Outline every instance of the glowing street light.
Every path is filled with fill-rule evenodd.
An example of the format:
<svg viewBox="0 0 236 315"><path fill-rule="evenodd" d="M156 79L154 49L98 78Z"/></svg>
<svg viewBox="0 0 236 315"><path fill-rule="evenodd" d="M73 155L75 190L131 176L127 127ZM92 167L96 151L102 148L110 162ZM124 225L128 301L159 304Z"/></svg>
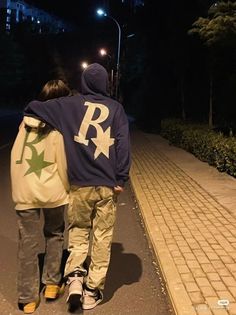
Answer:
<svg viewBox="0 0 236 315"><path fill-rule="evenodd" d="M99 51L102 56L106 55L107 53L105 49L100 49L100 51Z"/></svg>
<svg viewBox="0 0 236 315"><path fill-rule="evenodd" d="M109 57L109 68L111 68L110 83L110 95L113 96L114 82L114 72L111 65L111 60L112 58L110 54L108 54L106 49L102 48L99 50L99 54L103 57L105 56Z"/></svg>
<svg viewBox="0 0 236 315"><path fill-rule="evenodd" d="M119 70L120 56L120 52L121 34L121 28L117 20L111 16L107 14L104 10L98 8L97 13L100 16L104 16L109 18L114 21L118 29L118 36L117 53L116 70L116 90L115 95L118 100L118 96L119 80Z"/></svg>
<svg viewBox="0 0 236 315"><path fill-rule="evenodd" d="M81 65L82 68L85 69L88 67L88 63L86 62L82 62Z"/></svg>
<svg viewBox="0 0 236 315"><path fill-rule="evenodd" d="M108 54L106 49L102 48L99 50L100 55L103 56L108 56L110 58L112 57Z"/></svg>

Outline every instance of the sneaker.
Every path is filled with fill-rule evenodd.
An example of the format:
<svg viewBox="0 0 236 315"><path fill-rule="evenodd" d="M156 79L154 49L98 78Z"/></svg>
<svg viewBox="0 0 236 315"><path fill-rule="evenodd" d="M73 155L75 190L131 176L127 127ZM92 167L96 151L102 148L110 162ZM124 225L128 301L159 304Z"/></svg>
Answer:
<svg viewBox="0 0 236 315"><path fill-rule="evenodd" d="M82 274L77 270L76 271L69 275L67 280L67 284L69 287L68 292L69 290L68 296L66 301L69 305L69 310L70 312L74 311L81 306L81 299L83 291L83 280L84 278Z"/></svg>
<svg viewBox="0 0 236 315"><path fill-rule="evenodd" d="M39 306L40 301L38 298L38 300L33 302L27 303L23 305L23 310L24 314L30 314L34 313L38 306Z"/></svg>
<svg viewBox="0 0 236 315"><path fill-rule="evenodd" d="M103 298L103 293L98 289L94 289L94 290L87 288L85 290L84 288L83 297L82 308L85 310L89 310L94 308L95 307L101 302L102 302Z"/></svg>
<svg viewBox="0 0 236 315"><path fill-rule="evenodd" d="M59 285L52 284L48 285L46 285L44 293L44 297L47 299L52 300L57 298L64 293L65 286L64 282L61 286Z"/></svg>

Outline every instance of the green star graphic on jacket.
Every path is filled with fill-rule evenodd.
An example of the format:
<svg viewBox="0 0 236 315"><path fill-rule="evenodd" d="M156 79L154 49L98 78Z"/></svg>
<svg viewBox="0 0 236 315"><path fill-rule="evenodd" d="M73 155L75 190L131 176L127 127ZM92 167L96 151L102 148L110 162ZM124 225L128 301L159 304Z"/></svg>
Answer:
<svg viewBox="0 0 236 315"><path fill-rule="evenodd" d="M25 176L31 173L35 173L38 177L39 178L40 178L43 167L44 168L52 164L55 164L52 162L48 162L44 160L44 151L43 151L38 155L37 151L32 151L32 155L31 159L26 159L30 167L29 168L25 174L24 176Z"/></svg>

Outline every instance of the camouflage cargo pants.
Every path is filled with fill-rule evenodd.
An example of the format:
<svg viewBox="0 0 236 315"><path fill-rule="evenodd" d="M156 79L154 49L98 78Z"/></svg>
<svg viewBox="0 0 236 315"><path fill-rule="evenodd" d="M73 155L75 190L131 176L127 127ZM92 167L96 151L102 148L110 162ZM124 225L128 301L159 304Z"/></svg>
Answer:
<svg viewBox="0 0 236 315"><path fill-rule="evenodd" d="M116 201L117 197L112 188L101 186L84 187L72 186L70 194L70 201L68 211L69 236L68 243L68 249L70 254L67 260L65 270L65 275L71 274L77 267L82 274L87 274L87 278L86 282L89 288L99 288L103 290L110 259L111 245L113 235L113 231L116 215ZM91 260L88 272L84 267L84 263L87 257L89 249L89 245L91 245Z"/></svg>
<svg viewBox="0 0 236 315"><path fill-rule="evenodd" d="M40 228L40 209L27 209L29 210L16 211L17 217L19 237L18 244L18 279L17 283L18 295L18 303L27 303L35 300L38 298L40 285L40 277L38 257L39 252ZM65 206L59 206L61 207L43 209L44 221L43 233L45 238L45 251L42 281L45 284L56 284L60 282L61 278L61 263L63 251L64 239L64 231L65 227L64 218L64 212Z"/></svg>

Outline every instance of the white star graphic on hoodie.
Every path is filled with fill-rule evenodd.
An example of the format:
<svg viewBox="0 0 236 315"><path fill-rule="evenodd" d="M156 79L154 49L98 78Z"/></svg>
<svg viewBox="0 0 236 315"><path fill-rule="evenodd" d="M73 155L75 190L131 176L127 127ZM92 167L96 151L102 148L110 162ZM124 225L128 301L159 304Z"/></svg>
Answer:
<svg viewBox="0 0 236 315"><path fill-rule="evenodd" d="M96 159L101 153L105 155L108 159L109 157L109 147L113 145L115 140L115 139L110 137L110 127L109 127L104 131L106 132L102 132L101 130L97 133L97 137L95 138L91 138L91 139L96 146L96 149L94 155L94 159Z"/></svg>

